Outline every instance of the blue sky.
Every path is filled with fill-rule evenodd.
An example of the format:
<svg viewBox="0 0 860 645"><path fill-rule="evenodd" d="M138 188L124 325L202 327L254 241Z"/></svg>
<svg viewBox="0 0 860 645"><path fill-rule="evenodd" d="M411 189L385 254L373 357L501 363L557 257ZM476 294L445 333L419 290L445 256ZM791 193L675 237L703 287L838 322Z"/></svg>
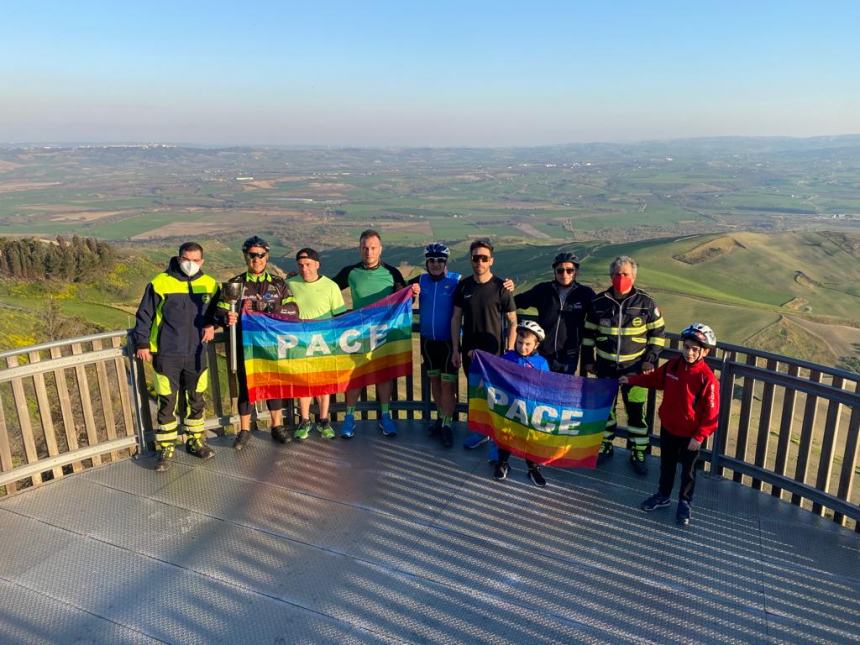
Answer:
<svg viewBox="0 0 860 645"><path fill-rule="evenodd" d="M178 142L216 144L500 146L731 135L806 135L860 133L860 2L406 2L168 2L124 3L11 1L4 2L0 19L0 142Z"/></svg>

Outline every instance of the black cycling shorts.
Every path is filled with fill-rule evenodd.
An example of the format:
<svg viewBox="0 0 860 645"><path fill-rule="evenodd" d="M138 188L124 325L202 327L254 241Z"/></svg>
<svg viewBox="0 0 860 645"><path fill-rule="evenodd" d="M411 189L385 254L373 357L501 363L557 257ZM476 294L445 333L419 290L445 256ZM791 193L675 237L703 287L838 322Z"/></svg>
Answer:
<svg viewBox="0 0 860 645"><path fill-rule="evenodd" d="M433 377L445 375L456 375L457 371L452 364L453 348L451 340L443 341L430 339L425 337L421 337L421 352L424 366L429 376Z"/></svg>

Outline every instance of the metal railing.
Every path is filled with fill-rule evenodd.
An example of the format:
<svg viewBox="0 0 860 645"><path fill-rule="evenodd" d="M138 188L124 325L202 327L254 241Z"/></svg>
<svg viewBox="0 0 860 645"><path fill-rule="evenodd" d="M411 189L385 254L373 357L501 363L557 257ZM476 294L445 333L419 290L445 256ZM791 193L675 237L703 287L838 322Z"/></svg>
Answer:
<svg viewBox="0 0 860 645"><path fill-rule="evenodd" d="M829 514L840 526L851 525L860 533L860 493L856 481L860 435L860 374L730 344L722 344L708 361L721 381L720 428L703 448L704 464L711 476L726 477L804 507L819 515ZM0 485L6 494L130 455L146 447L153 427L152 413L154 398L147 384L147 366L125 351L126 331L118 331L18 349L0 353ZM220 334L208 347L210 374L206 427L218 433L237 421L235 380L228 377L225 338ZM419 367L416 336L413 374L396 380L391 408L396 418L430 421L433 410L426 373ZM373 418L377 405L365 389L356 408L362 419ZM660 425L654 414L660 402L660 392L650 391L647 409L649 422L657 433ZM671 345L664 353L664 357L678 352L678 338L671 335ZM286 418L295 420L292 402L288 402ZM342 399L332 406L335 414L344 410ZM267 411L259 410L257 419L267 419ZM465 413L465 403L461 401L458 412Z"/></svg>

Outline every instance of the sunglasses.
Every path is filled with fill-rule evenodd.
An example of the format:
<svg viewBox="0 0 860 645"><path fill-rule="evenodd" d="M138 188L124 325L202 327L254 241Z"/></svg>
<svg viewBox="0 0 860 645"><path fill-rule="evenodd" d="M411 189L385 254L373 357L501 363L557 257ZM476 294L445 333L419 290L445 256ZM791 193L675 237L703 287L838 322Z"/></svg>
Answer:
<svg viewBox="0 0 860 645"><path fill-rule="evenodd" d="M482 255L472 255L471 260L474 263L485 263L489 262L490 258L490 256L481 254Z"/></svg>
<svg viewBox="0 0 860 645"><path fill-rule="evenodd" d="M447 260L443 258L428 258L427 262L434 263L441 263L443 264L447 262Z"/></svg>
<svg viewBox="0 0 860 645"><path fill-rule="evenodd" d="M559 275L566 274L570 275L575 273L575 269L571 268L568 268L558 267L555 272Z"/></svg>
<svg viewBox="0 0 860 645"><path fill-rule="evenodd" d="M250 258L255 259L262 259L266 257L268 253L264 252L260 253L254 252L249 252L245 255Z"/></svg>

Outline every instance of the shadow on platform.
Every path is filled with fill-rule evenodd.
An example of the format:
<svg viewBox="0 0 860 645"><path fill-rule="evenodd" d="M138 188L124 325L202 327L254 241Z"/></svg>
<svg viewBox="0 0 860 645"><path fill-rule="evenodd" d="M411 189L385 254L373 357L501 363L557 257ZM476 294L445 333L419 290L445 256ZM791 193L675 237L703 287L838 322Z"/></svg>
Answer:
<svg viewBox="0 0 860 645"><path fill-rule="evenodd" d="M493 481L484 451L447 450L426 438L421 425L405 421L396 440L383 439L367 421L352 441L311 439L301 444L276 445L261 431L241 454L232 451L228 438L212 440L217 457L204 463L182 453L169 473L156 475L151 457L98 468L0 502L0 630L4 642L392 642L844 642L860 638L860 536L777 499L726 480L699 477L692 527L685 530L674 525L674 507L645 515L637 506L656 486L656 461L648 478L635 477L618 450L614 462L597 471L546 470L549 488L537 489L528 482L523 462L513 458L510 480Z"/></svg>

